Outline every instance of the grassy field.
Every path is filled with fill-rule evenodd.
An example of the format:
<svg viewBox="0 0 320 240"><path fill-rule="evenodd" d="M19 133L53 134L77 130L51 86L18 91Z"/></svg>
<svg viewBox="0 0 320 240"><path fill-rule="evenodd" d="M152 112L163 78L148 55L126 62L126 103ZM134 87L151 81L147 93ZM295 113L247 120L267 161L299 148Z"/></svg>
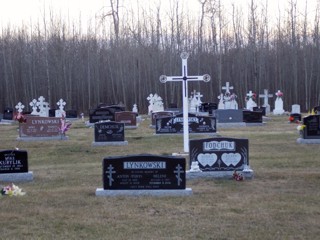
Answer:
<svg viewBox="0 0 320 240"><path fill-rule="evenodd" d="M16 197L0 197L0 220L1 230L0 239L320 239L320 145L300 145L295 142L298 136L295 124L289 124L286 116L272 118L263 127L246 127L234 129L217 129L221 136L249 139L249 157L250 165L255 174L254 179L239 182L232 180L216 180L200 179L187 181L187 187L193 188L193 196L183 197L95 197L95 189L102 186L102 159L107 156L114 156L146 153L151 154L169 154L183 151L183 136L154 136L154 130L149 128L150 120L144 115L145 121L135 130L126 130L127 146L90 147L93 140L93 129L86 128L81 121L74 122L68 133L69 141L21 142L16 141L18 125L0 125L0 150L17 148L28 151L29 159L29 168L34 174L34 182L16 184L26 192L26 196ZM0 181L0 187L8 184Z"/></svg>

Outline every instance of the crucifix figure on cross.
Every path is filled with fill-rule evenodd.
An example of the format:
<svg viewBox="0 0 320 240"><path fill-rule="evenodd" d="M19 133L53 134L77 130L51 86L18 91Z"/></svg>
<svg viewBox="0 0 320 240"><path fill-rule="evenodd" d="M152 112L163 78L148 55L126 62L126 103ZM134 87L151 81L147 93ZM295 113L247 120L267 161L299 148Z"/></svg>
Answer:
<svg viewBox="0 0 320 240"><path fill-rule="evenodd" d="M182 52L180 56L182 60L182 75L180 76L171 76L161 75L160 77L160 81L161 83L165 83L168 81L178 81L182 82L182 86L183 106L183 121L184 143L184 152L188 153L189 151L189 136L188 115L188 82L191 81L200 81L209 82L211 78L210 75L206 74L202 76L188 76L187 64L187 60L189 56L189 54L185 52Z"/></svg>

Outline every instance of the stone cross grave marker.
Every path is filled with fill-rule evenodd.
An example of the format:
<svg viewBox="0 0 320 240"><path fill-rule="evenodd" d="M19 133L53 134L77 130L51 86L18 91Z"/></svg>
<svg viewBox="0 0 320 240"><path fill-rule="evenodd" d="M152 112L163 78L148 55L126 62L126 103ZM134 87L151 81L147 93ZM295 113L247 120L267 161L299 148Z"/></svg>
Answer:
<svg viewBox="0 0 320 240"><path fill-rule="evenodd" d="M46 117L50 116L49 115L49 105L46 101L45 103L45 98L42 96L41 95L38 99L37 105L39 109L39 116Z"/></svg>
<svg viewBox="0 0 320 240"><path fill-rule="evenodd" d="M264 89L264 94L259 94L259 98L263 98L264 100L263 107L267 108L266 109L266 114L269 114L270 112L270 106L268 102L268 98L272 98L273 96L273 94L269 94L268 91L268 89Z"/></svg>
<svg viewBox="0 0 320 240"><path fill-rule="evenodd" d="M34 99L28 104L32 107L32 110L31 115L38 115L39 113L37 111L37 101L38 100Z"/></svg>
<svg viewBox="0 0 320 240"><path fill-rule="evenodd" d="M233 90L233 86L230 86L229 82L226 82L226 86L223 86L222 89L223 90L227 91L225 92L228 93L230 94L230 90Z"/></svg>
<svg viewBox="0 0 320 240"><path fill-rule="evenodd" d="M55 117L62 117L63 113L65 115L64 107L66 104L66 102L62 99L60 99L57 103L58 107L59 105L59 110L56 110L55 115Z"/></svg>
<svg viewBox="0 0 320 240"><path fill-rule="evenodd" d="M191 81L202 81L209 82L211 77L209 76L211 75L206 74L202 76L188 76L187 63L187 59L188 61L189 54L185 52L182 52L180 56L182 60L182 75L180 76L171 76L161 75L160 78L160 82L165 83L168 81L181 81L182 83L183 108L183 118L184 140L184 152L189 152L189 139L188 118L188 82Z"/></svg>
<svg viewBox="0 0 320 240"><path fill-rule="evenodd" d="M14 107L17 109L18 113L22 113L24 108L26 107L20 102Z"/></svg>
<svg viewBox="0 0 320 240"><path fill-rule="evenodd" d="M254 95L252 91L250 89L249 93L248 93L245 95L249 98L246 105L246 109L251 110L249 111L253 111L253 107L255 107L258 105L252 100L254 99L252 99Z"/></svg>

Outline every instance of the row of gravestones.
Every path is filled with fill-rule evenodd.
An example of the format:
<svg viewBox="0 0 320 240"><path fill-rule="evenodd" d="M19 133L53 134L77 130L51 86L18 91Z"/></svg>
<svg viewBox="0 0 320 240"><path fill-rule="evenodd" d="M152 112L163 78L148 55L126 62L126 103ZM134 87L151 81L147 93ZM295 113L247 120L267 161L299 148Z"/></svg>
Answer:
<svg viewBox="0 0 320 240"><path fill-rule="evenodd" d="M103 159L102 167L103 169L103 189L96 189L96 195L102 195L107 190L170 190L174 189L179 190L186 190L186 177L193 178L196 173L200 173L209 174L214 172L218 173L217 177L231 178L234 171L242 172L248 178L253 178L253 173L249 166L248 139L220 138L196 139L190 141L190 153L189 170L186 170L186 159L182 157L176 157L149 155L136 155L130 156L110 157ZM9 177L18 181L24 181L20 175L30 174L25 181L33 181L33 172L29 171L28 162L28 155L26 151L20 150L6 150L0 152L0 181L8 181Z"/></svg>
<svg viewBox="0 0 320 240"><path fill-rule="evenodd" d="M30 114L35 116L46 117L60 117L64 116L67 118L77 118L78 114L76 110L69 110L65 111L64 108L66 104L66 102L62 99L60 99L57 103L59 109L50 109L49 104L48 102L45 102L45 97L41 96L37 99L39 100L33 99L29 104L30 108L31 106L32 111L27 112L23 109L25 109L25 105L20 102L15 106L16 112L19 113ZM4 121L5 120L13 120L15 114L13 108L5 108L3 116Z"/></svg>

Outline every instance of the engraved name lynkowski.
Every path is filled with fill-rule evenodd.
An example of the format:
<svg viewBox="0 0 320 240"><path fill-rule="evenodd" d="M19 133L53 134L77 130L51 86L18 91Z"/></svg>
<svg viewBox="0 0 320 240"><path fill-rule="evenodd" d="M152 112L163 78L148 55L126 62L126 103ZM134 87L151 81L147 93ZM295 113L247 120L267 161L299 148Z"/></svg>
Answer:
<svg viewBox="0 0 320 240"><path fill-rule="evenodd" d="M166 169L166 162L124 162L123 164L123 168L126 169Z"/></svg>
<svg viewBox="0 0 320 240"><path fill-rule="evenodd" d="M203 145L203 150L206 151L220 151L224 150L235 151L235 142L221 141L213 141L209 142L204 142Z"/></svg>

